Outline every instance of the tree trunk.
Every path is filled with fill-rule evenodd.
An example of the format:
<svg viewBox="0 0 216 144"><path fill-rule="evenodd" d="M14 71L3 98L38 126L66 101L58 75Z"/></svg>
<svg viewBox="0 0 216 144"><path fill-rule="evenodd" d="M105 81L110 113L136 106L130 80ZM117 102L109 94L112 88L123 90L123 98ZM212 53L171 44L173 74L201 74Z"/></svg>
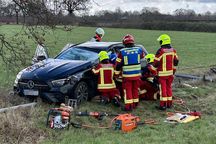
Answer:
<svg viewBox="0 0 216 144"><path fill-rule="evenodd" d="M16 24L19 24L19 16L17 10L16 13Z"/></svg>

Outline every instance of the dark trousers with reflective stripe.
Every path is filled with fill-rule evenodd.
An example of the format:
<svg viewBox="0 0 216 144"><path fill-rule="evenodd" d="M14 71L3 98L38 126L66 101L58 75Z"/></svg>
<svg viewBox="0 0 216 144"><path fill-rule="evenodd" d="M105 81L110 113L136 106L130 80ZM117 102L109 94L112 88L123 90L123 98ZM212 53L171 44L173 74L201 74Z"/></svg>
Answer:
<svg viewBox="0 0 216 144"><path fill-rule="evenodd" d="M159 77L159 82L160 86L159 84L160 90L160 106L162 107L171 106L172 104L172 83L174 79L174 77L172 74L171 76L167 76Z"/></svg>
<svg viewBox="0 0 216 144"><path fill-rule="evenodd" d="M139 79L137 80L131 80L123 79L123 81L122 85L124 93L124 97L125 109L126 109L130 110L134 108L138 105L139 99L139 94L138 96L139 91L139 87L140 83Z"/></svg>

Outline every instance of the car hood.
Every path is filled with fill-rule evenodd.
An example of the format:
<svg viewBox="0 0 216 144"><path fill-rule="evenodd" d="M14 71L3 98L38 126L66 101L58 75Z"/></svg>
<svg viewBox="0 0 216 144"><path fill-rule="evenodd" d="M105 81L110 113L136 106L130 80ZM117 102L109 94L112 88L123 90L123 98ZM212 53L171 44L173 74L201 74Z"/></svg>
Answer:
<svg viewBox="0 0 216 144"><path fill-rule="evenodd" d="M21 79L32 79L32 80L36 79L45 81L50 80L59 79L64 78L71 75L83 70L87 69L91 67L91 62L89 61L84 61L70 60L52 59L49 58L49 59L44 60L33 65L25 69L25 70L22 74Z"/></svg>

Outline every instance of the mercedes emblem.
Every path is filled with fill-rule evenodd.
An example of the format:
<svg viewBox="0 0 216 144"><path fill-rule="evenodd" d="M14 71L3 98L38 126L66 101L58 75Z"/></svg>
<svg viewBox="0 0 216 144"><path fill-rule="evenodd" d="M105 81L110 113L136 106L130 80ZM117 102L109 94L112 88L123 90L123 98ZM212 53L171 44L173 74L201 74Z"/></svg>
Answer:
<svg viewBox="0 0 216 144"><path fill-rule="evenodd" d="M32 89L33 87L34 89L34 85L35 85L33 81L31 80L29 80L28 83L28 88Z"/></svg>

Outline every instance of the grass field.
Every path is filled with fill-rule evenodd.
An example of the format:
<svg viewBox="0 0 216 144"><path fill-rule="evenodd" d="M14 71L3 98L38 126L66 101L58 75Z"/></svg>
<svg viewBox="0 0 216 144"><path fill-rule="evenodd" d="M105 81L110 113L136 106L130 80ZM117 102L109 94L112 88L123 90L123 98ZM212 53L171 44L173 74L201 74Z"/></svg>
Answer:
<svg viewBox="0 0 216 144"><path fill-rule="evenodd" d="M135 114L140 116L142 120L152 118L158 121L159 125L152 126L148 125L141 126L137 129L130 133L123 133L119 131L99 129L78 129L72 128L68 131L64 132L59 131L55 133L59 137L56 139L51 139L44 142L45 144L58 143L67 144L71 143L92 144L118 144L122 143L131 144L141 144L145 143L160 144L181 144L185 143L190 144L215 144L216 128L216 116L215 103L216 97L214 87L215 89L215 85L200 85L199 90L193 90L184 88L182 89L175 89L175 95L180 97L187 101L188 106L193 110L202 111L202 119L186 124L168 124L163 122L167 115L163 112L159 112L155 109L155 105L157 105L157 102L142 102L138 109L133 112ZM113 106L105 107L101 106L97 104L88 102L88 103L82 105L80 110L91 110L96 111L99 109L100 111L117 112L122 113L118 109L111 107ZM83 122L88 124L92 124L97 126L102 122L98 122L93 118L72 118L78 122ZM111 119L107 118L103 121L106 125ZM198 99L192 97L194 96L198 97Z"/></svg>
<svg viewBox="0 0 216 144"><path fill-rule="evenodd" d="M215 83L211 84L207 83L202 83L198 85L199 89L194 89L178 87L174 88L174 95L183 98L191 109L202 111L202 119L186 124L168 124L163 122L166 117L166 113L157 111L155 107L159 102L142 102L138 109L133 112L135 114L140 116L142 120L152 118L158 121L160 125L152 126L146 125L138 127L137 129L130 133L123 133L118 131L103 129L78 129L72 128L68 131L59 131L47 130L44 125L46 117L46 112L50 106L47 105L39 106L40 114L37 114L37 120L34 120L35 124L35 127L47 133L45 140L40 143L47 144L56 143L67 144L71 143L92 144L118 144L122 143L127 144L143 144L145 143L160 144L164 143L169 144L197 144L214 144L216 136L216 88ZM119 29L105 28L106 35L105 33L104 41L120 41L125 34L129 33L134 35L136 42L144 45L149 52L155 53L159 46L156 40L159 35L163 33L167 33L171 36L173 45L177 50L180 60L180 64L178 68L178 72L185 72L193 74L199 74L208 69L210 65L216 65L215 60L216 48L215 33L196 33L190 32L160 31L125 29ZM66 32L59 29L53 31L49 30L45 37L49 52L54 57L67 43L78 43L88 40L93 36L95 28L89 27L76 27L70 32ZM79 110L100 111L116 112L121 113L119 109L115 108L110 105L106 107L93 102L86 102L80 106ZM15 72L8 73L8 72L4 70L4 66L2 64L0 71L0 87L9 88L13 83L15 76ZM9 38L19 31L20 26L10 25L0 26L0 33L4 34ZM73 118L73 120L80 121L90 124L97 125L103 123L108 124L111 118L106 118L102 123L92 118ZM36 44L26 38L28 46L32 48L30 55L33 55L36 45ZM206 68L193 69L188 67L204 67Z"/></svg>

